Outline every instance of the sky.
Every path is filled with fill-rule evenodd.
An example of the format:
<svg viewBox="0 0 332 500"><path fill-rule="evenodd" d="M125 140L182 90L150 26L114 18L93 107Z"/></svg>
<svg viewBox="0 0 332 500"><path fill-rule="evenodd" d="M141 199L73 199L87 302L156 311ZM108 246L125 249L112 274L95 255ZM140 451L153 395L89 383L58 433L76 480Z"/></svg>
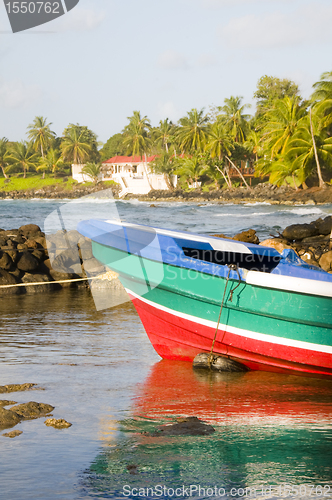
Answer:
<svg viewBox="0 0 332 500"><path fill-rule="evenodd" d="M253 105L250 112L254 112L255 101L253 97L259 78L265 75L291 79L297 83L304 98L309 97L313 85L324 71L332 71L332 2L328 0L89 0L81 0L77 6L63 16L45 25L16 34L12 34L3 1L0 5L0 136L14 141L27 139L26 129L36 116L45 116L58 136L70 122L86 125L94 131L102 142L123 129L135 109L149 118L154 126L167 117L175 122L193 108L208 110L211 105L223 105L224 99L231 96L243 96L243 102Z"/></svg>

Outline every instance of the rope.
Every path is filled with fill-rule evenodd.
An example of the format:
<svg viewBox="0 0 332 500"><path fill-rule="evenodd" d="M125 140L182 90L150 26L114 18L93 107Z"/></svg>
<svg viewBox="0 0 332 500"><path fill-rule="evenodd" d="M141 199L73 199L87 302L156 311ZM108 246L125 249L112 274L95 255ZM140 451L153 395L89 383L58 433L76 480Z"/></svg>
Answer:
<svg viewBox="0 0 332 500"><path fill-rule="evenodd" d="M4 285L0 285L0 288L23 287L30 286L35 286L49 284L71 283L73 282L86 281L90 279L95 279L99 277L93 277L91 278L83 278L67 280L50 281L42 282L20 283L16 284Z"/></svg>
<svg viewBox="0 0 332 500"><path fill-rule="evenodd" d="M241 278L236 264L232 264L228 265L229 269L227 277L225 286L222 300L220 309L216 328L215 333L213 340L211 349L208 360L208 364L209 368L211 368L211 364L213 360L213 351L216 339L217 334L219 329L220 321L225 299L227 287L231 271L236 270L239 278L239 282L237 286L233 289L230 292L230 299L228 300L232 301L233 297L233 294L235 290L241 283Z"/></svg>

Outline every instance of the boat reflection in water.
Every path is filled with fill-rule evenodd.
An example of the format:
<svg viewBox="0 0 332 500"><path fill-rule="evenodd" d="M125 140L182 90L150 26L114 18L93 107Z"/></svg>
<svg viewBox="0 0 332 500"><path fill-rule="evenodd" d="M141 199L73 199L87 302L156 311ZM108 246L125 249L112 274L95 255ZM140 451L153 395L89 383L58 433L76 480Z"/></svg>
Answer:
<svg viewBox="0 0 332 500"><path fill-rule="evenodd" d="M226 495L231 498L281 498L285 497L316 498L332 498L332 381L260 372L224 374L194 370L189 363L163 360L153 366L144 384L139 387L133 402L132 417L121 422L116 441L98 456L89 473L89 489L105 498L143 497L156 498L171 498L174 489L174 498L186 498L190 490L182 489L192 486L192 497L213 497ZM215 427L216 432L208 436L151 436L159 425L176 421L176 417L195 416ZM156 489L156 485L165 486L166 490Z"/></svg>

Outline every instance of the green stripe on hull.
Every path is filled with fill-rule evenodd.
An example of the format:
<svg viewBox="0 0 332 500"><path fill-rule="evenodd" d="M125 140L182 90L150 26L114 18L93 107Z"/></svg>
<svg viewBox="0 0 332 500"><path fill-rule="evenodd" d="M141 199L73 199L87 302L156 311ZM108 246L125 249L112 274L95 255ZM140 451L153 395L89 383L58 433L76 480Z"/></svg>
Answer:
<svg viewBox="0 0 332 500"><path fill-rule="evenodd" d="M221 318L221 323L238 328L271 335L278 337L323 345L332 345L332 298L322 297L253 286L243 282L234 290L232 302L230 299L230 290L238 286L238 281L230 280L228 284L226 298ZM144 259L93 242L93 252L96 258L120 274L123 285L146 299L178 312L215 322L217 321L226 280L222 278L191 270Z"/></svg>

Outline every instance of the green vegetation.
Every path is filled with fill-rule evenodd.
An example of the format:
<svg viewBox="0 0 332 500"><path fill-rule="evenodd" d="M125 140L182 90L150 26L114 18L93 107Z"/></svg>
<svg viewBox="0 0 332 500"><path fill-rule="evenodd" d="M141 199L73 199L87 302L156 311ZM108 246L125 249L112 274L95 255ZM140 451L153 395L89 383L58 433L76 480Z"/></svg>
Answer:
<svg viewBox="0 0 332 500"><path fill-rule="evenodd" d="M25 178L21 177L12 177L9 179L0 178L0 190L8 192L13 191L26 191L36 189L41 189L49 186L53 186L59 184L65 189L71 189L78 182L71 178L67 181L63 183L63 179L56 179L47 177L43 179L39 176L34 176Z"/></svg>
<svg viewBox="0 0 332 500"><path fill-rule="evenodd" d="M331 182L332 154L332 72L325 72L313 86L312 98L305 100L301 97L298 86L290 80L266 75L259 79L254 96L256 103L255 115L247 113L250 106L243 102L242 96L231 96L224 99L222 105L211 107L208 113L203 109L192 109L175 124L167 118L159 122L159 126L153 127L148 117L135 110L128 119L128 123L121 132L113 134L100 150L96 134L86 126L70 124L64 130L61 137L56 136L46 118L38 115L28 127L27 134L29 141L11 142L4 136L0 141L0 164L1 186L7 190L18 189L17 184L36 182L36 186L60 182L58 178L70 174L71 163L81 164L85 173L92 183L96 183L100 176L101 162L115 155L138 155L146 167L147 155L156 155L151 167L154 172L164 175L168 186L172 189L172 174L180 176L180 186L186 189L193 185L201 185L203 190L235 186L239 183L247 185L247 179L254 175L260 180L268 180L277 185L287 183L296 190L317 184L322 188Z"/></svg>

